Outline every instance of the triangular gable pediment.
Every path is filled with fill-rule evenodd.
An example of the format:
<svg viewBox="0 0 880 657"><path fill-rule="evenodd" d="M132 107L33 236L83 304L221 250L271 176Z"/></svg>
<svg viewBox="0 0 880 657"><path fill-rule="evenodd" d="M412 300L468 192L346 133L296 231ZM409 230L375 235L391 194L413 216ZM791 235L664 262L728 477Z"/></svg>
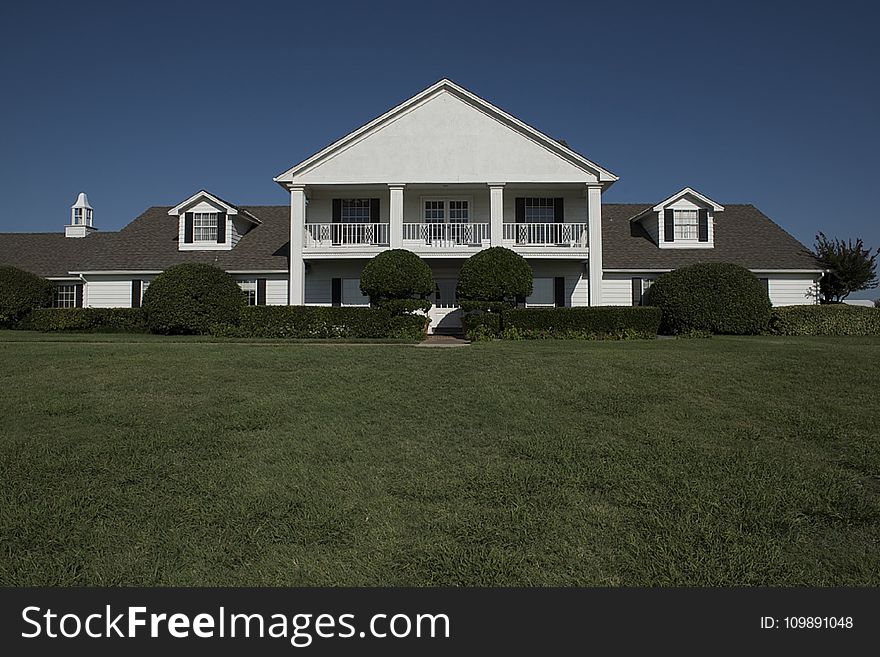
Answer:
<svg viewBox="0 0 880 657"><path fill-rule="evenodd" d="M444 182L613 182L617 177L561 144L447 80L443 80L274 179L281 184L357 184L391 182L421 183Z"/></svg>

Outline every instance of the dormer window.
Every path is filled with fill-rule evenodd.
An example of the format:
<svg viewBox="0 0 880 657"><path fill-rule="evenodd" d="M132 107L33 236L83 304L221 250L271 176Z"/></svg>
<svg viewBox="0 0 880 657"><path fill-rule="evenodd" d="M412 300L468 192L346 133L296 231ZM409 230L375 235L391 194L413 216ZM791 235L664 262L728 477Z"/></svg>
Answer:
<svg viewBox="0 0 880 657"><path fill-rule="evenodd" d="M674 219L674 232L675 240L681 240L698 241L699 211L695 209L689 209L685 210L674 210L673 221Z"/></svg>
<svg viewBox="0 0 880 657"><path fill-rule="evenodd" d="M218 242L218 221L219 213L213 212L193 212L193 239L197 242Z"/></svg>

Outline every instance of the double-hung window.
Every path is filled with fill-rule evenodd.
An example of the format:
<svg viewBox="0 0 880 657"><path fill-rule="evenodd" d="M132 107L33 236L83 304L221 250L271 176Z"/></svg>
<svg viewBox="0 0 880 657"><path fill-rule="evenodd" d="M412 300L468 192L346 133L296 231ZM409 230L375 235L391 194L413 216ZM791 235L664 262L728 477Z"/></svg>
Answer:
<svg viewBox="0 0 880 657"><path fill-rule="evenodd" d="M555 198L525 198L525 223L553 223L555 219Z"/></svg>
<svg viewBox="0 0 880 657"><path fill-rule="evenodd" d="M257 282L254 278L249 280L242 280L238 281L239 286L246 295L248 305L253 306L257 305Z"/></svg>
<svg viewBox="0 0 880 657"><path fill-rule="evenodd" d="M60 284L55 286L53 298L53 307L58 308L71 308L76 307L76 284Z"/></svg>
<svg viewBox="0 0 880 657"><path fill-rule="evenodd" d="M195 212L193 215L193 239L197 242L216 242L218 233L218 213L214 212Z"/></svg>
<svg viewBox="0 0 880 657"><path fill-rule="evenodd" d="M698 238L698 229L699 221L698 210L694 209L690 210L674 210L673 218L674 220L674 232L675 240L689 241L696 241Z"/></svg>

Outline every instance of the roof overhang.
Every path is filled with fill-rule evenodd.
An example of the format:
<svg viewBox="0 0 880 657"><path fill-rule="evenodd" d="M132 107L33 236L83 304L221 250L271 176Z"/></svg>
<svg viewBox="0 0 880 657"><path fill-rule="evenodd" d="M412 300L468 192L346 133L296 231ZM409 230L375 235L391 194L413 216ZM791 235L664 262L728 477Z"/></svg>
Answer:
<svg viewBox="0 0 880 657"><path fill-rule="evenodd" d="M262 223L258 218L248 211L240 208L228 202L205 190L201 190L168 211L168 214L172 216L178 216L192 206L201 201L206 201L224 210L229 215L237 215L246 220L254 224L258 224Z"/></svg>
<svg viewBox="0 0 880 657"><path fill-rule="evenodd" d="M648 208L632 218L631 221L637 221L643 218L651 212L661 212L668 206L683 198L689 198L697 202L698 205L704 205L709 207L715 212L721 212L725 208L713 200L690 187L686 187L678 192L667 198L651 208Z"/></svg>
<svg viewBox="0 0 880 657"><path fill-rule="evenodd" d="M448 79L444 78L370 122L352 132L272 179L286 189L296 182L295 178L317 166L352 144L366 137L413 108L445 91L453 94L502 123L542 146L554 154L576 166L594 174L600 183L609 186L620 178L616 175L574 151L566 144L539 131Z"/></svg>

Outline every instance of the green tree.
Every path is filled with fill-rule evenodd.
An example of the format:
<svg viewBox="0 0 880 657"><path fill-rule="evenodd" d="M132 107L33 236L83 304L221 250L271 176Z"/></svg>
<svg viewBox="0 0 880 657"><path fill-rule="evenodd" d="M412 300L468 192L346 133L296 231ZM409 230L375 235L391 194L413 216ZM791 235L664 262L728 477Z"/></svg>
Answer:
<svg viewBox="0 0 880 657"><path fill-rule="evenodd" d="M872 253L871 248L865 248L862 239L850 240L829 239L820 231L815 238L814 254L826 272L820 280L820 294L822 303L839 303L850 294L857 291L876 288L878 284L876 273L877 259L880 249Z"/></svg>
<svg viewBox="0 0 880 657"><path fill-rule="evenodd" d="M435 284L430 268L425 261L412 252L404 249L392 249L378 254L369 261L362 271L360 282L360 290L369 297L373 306L383 308L393 314L404 314L417 310L427 311L432 304L427 298L434 292Z"/></svg>

